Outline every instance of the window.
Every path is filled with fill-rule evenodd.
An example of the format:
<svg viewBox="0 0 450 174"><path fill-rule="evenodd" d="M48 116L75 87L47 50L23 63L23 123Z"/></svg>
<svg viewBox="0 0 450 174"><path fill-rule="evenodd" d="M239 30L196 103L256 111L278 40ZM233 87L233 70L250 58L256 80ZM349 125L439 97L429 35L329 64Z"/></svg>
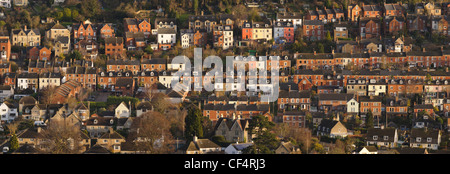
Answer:
<svg viewBox="0 0 450 174"><path fill-rule="evenodd" d="M429 136L427 139L427 142L431 142L432 140L431 136L430 138Z"/></svg>
<svg viewBox="0 0 450 174"><path fill-rule="evenodd" d="M378 140L378 136L376 134L374 137L373 135L373 140Z"/></svg>
<svg viewBox="0 0 450 174"><path fill-rule="evenodd" d="M384 140L388 140L388 136L384 136L383 138Z"/></svg>
<svg viewBox="0 0 450 174"><path fill-rule="evenodd" d="M416 142L421 142L421 137L417 137L416 140Z"/></svg>

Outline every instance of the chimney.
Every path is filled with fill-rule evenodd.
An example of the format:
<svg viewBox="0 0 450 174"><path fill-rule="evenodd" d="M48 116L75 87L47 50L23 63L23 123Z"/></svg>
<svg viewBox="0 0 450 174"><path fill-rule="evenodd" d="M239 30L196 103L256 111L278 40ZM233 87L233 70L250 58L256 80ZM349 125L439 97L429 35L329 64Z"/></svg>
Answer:
<svg viewBox="0 0 450 174"><path fill-rule="evenodd" d="M334 49L332 49L332 53L334 56L335 52Z"/></svg>
<svg viewBox="0 0 450 174"><path fill-rule="evenodd" d="M198 138L199 137L195 136L193 138L193 142L197 142Z"/></svg>
<svg viewBox="0 0 450 174"><path fill-rule="evenodd" d="M316 51L314 49L314 55L316 55Z"/></svg>
<svg viewBox="0 0 450 174"><path fill-rule="evenodd" d="M205 15L204 14L204 11L201 11L201 16Z"/></svg>
<svg viewBox="0 0 450 174"><path fill-rule="evenodd" d="M425 46L422 50L424 52L426 52Z"/></svg>
<svg viewBox="0 0 450 174"><path fill-rule="evenodd" d="M27 25L25 25L24 28L25 32L27 29Z"/></svg>
<svg viewBox="0 0 450 174"><path fill-rule="evenodd" d="M41 131L42 131L40 126L38 126L37 129L37 133L41 133Z"/></svg>
<svg viewBox="0 0 450 174"><path fill-rule="evenodd" d="M112 127L109 127L109 134L113 134L114 131Z"/></svg>
<svg viewBox="0 0 450 174"><path fill-rule="evenodd" d="M449 72L449 70L447 66L445 70L447 72Z"/></svg>

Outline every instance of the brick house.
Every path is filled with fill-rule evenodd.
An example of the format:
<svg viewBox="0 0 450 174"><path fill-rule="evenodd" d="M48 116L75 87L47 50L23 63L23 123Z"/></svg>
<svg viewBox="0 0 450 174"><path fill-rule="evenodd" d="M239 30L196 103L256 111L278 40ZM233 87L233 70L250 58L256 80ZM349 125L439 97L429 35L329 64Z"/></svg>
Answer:
<svg viewBox="0 0 450 174"><path fill-rule="evenodd" d="M347 9L347 16L350 22L351 21L357 21L362 14L362 10L359 5L355 4L351 4L353 5L349 5Z"/></svg>
<svg viewBox="0 0 450 174"><path fill-rule="evenodd" d="M124 48L124 42L123 37L111 37L105 39L105 55L113 57L123 57L125 53Z"/></svg>
<svg viewBox="0 0 450 174"><path fill-rule="evenodd" d="M381 20L378 18L361 18L360 22L359 23L360 34L361 38L366 39L375 38L379 38L377 37L381 36Z"/></svg>
<svg viewBox="0 0 450 174"><path fill-rule="evenodd" d="M318 20L304 20L303 25L303 35L306 39L311 40L320 40L324 39L324 24L322 21Z"/></svg>
<svg viewBox="0 0 450 174"><path fill-rule="evenodd" d="M384 33L387 34L387 33L394 34L399 32L406 31L406 23L405 18L401 17L397 17L395 16L393 17L384 19Z"/></svg>

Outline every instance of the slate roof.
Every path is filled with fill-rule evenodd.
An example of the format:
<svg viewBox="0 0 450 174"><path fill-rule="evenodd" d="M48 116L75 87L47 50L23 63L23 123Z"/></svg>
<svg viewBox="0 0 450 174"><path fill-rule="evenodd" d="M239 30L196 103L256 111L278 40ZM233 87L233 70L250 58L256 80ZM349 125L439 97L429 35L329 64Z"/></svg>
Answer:
<svg viewBox="0 0 450 174"><path fill-rule="evenodd" d="M89 149L84 152L84 154L108 154L112 153L105 148L98 144L96 144Z"/></svg>
<svg viewBox="0 0 450 174"><path fill-rule="evenodd" d="M412 129L411 132L410 139L410 143L420 143L433 144L437 144L438 142L438 137L440 133L440 131L436 131L432 130L425 131L421 129ZM431 138L431 142L429 142L428 143L427 138ZM417 141L418 136L419 137L421 138L420 141Z"/></svg>
<svg viewBox="0 0 450 174"><path fill-rule="evenodd" d="M366 137L367 141L371 141L386 142L394 142L394 138L396 129L392 128L378 129L380 128L369 128ZM384 136L388 136L388 140L386 140L385 141ZM378 137L377 140L374 140L373 137L376 136Z"/></svg>

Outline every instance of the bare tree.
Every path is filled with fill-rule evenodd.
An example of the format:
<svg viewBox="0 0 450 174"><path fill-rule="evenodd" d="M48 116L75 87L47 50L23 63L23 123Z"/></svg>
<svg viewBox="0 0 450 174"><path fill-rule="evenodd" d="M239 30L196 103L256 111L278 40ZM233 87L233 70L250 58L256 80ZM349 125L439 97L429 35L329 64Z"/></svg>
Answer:
<svg viewBox="0 0 450 174"><path fill-rule="evenodd" d="M54 102L55 97L55 93L56 87L52 86L50 86L46 87L42 92L42 95L40 99L40 102L43 104L50 104Z"/></svg>
<svg viewBox="0 0 450 174"><path fill-rule="evenodd" d="M154 154L162 154L172 152L174 147L170 145L173 143L173 138L170 132L170 123L165 116L158 112L145 112L141 117L137 117L133 123L131 127L133 133L129 135L129 141L133 141L137 151L149 153Z"/></svg>
<svg viewBox="0 0 450 174"><path fill-rule="evenodd" d="M155 93L154 95L153 93L151 100L150 98L150 102L154 108L154 111L161 112L159 113L165 114L166 110L174 105L169 101L167 100L168 96L166 94L162 93Z"/></svg>
<svg viewBox="0 0 450 174"><path fill-rule="evenodd" d="M42 130L41 135L43 140L41 144L45 153L56 154L73 154L80 153L82 149L82 145L81 132L79 126L71 125L62 120L63 121L51 121L46 128Z"/></svg>

